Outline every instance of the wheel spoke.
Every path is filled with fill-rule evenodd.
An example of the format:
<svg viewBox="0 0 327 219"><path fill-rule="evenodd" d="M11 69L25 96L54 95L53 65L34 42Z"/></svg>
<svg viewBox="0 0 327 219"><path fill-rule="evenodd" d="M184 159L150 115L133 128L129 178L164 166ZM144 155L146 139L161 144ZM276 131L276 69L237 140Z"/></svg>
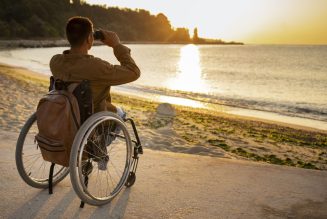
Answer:
<svg viewBox="0 0 327 219"><path fill-rule="evenodd" d="M82 181L82 169L86 164L81 164L76 168L71 168L71 179L77 194L85 201L98 205L109 201L118 194L118 193L124 185L123 179L127 179L129 172L129 167L125 165L130 162L126 159L131 159L132 153L132 144L130 140L126 126L116 115L106 112L100 112L93 115L87 120L85 122L77 135L78 146L74 146L72 150L72 159L77 160L87 154L91 159L93 170L89 175L89 183L87 188ZM121 129L121 133L118 138L117 135L114 131L117 127Z"/></svg>
<svg viewBox="0 0 327 219"><path fill-rule="evenodd" d="M116 168L112 161L109 162L111 163L113 168L114 168L115 172L120 179L120 177L122 175L120 175L118 170Z"/></svg>
<svg viewBox="0 0 327 219"><path fill-rule="evenodd" d="M97 147L102 154L106 154L94 141L90 140L93 144L96 148Z"/></svg>

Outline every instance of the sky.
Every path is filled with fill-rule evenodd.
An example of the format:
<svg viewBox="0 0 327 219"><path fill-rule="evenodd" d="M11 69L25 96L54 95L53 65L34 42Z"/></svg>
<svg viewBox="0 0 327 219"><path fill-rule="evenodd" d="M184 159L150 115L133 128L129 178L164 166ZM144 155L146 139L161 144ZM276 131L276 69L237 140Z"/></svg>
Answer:
<svg viewBox="0 0 327 219"><path fill-rule="evenodd" d="M164 13L171 22L173 27L185 27L190 29L192 34L194 27L198 28L201 37L222 39L228 41L239 41L247 43L262 44L327 44L327 0L86 0L90 4L98 4L110 6L126 7L134 9L139 8L148 10L153 14Z"/></svg>

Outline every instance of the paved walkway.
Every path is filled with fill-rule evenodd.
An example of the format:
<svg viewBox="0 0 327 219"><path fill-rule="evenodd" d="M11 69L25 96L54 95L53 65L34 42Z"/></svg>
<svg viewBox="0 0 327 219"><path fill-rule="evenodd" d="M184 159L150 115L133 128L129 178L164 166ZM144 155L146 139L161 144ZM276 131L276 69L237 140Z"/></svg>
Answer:
<svg viewBox="0 0 327 219"><path fill-rule="evenodd" d="M32 188L23 183L18 174L15 165L14 156L17 133L1 132L0 133L0 168L1 172L0 183L0 218L327 218L327 172L272 165L210 157L153 151L147 149L141 159L136 183L132 188L124 189L110 204L100 207L95 207L86 205L84 209L79 209L79 200L71 187L69 177L55 187L53 195L48 195L47 191Z"/></svg>

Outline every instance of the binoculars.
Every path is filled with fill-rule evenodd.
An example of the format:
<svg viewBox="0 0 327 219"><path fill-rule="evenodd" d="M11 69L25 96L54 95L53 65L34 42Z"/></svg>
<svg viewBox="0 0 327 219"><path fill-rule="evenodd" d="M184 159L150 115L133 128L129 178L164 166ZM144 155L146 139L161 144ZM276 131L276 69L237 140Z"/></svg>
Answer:
<svg viewBox="0 0 327 219"><path fill-rule="evenodd" d="M103 31L97 30L95 32L94 30L93 36L95 40L104 40L104 36L102 32Z"/></svg>

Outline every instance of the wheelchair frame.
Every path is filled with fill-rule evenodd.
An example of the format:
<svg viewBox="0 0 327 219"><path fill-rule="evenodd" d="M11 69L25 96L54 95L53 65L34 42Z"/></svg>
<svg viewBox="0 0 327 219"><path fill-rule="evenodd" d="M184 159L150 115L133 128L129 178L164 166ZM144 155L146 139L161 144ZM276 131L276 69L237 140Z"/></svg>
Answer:
<svg viewBox="0 0 327 219"><path fill-rule="evenodd" d="M55 164L51 163L49 171L48 183L47 187L45 187L45 182L41 185L36 185L31 184L32 179L28 179L29 182L25 179L31 176L25 175L29 173L22 174L24 166L24 162L22 160L22 151L25 143L25 139L32 125L36 123L36 117L34 113L27 121L22 129L16 145L16 163L18 171L20 175L25 182L33 187L44 188L48 188L49 195L53 193L53 185L54 185L53 181ZM133 130L134 135L135 139L130 139L132 144L132 155L130 164L129 169L129 173L124 185L127 187L130 187L134 185L136 178L136 173L138 165L139 157L140 154L143 154L143 149L136 127L135 123L132 118L124 119L124 124L130 123ZM54 183L60 182L68 173L65 167L59 166L63 168L58 172L63 171L63 174L58 177L61 178ZM87 188L88 182L88 175L84 175L84 183ZM119 134L115 134L115 137L120 138L125 138L124 136ZM80 207L83 208L85 204L81 199ZM129 131L126 129L127 133ZM58 175L58 173L55 174Z"/></svg>

